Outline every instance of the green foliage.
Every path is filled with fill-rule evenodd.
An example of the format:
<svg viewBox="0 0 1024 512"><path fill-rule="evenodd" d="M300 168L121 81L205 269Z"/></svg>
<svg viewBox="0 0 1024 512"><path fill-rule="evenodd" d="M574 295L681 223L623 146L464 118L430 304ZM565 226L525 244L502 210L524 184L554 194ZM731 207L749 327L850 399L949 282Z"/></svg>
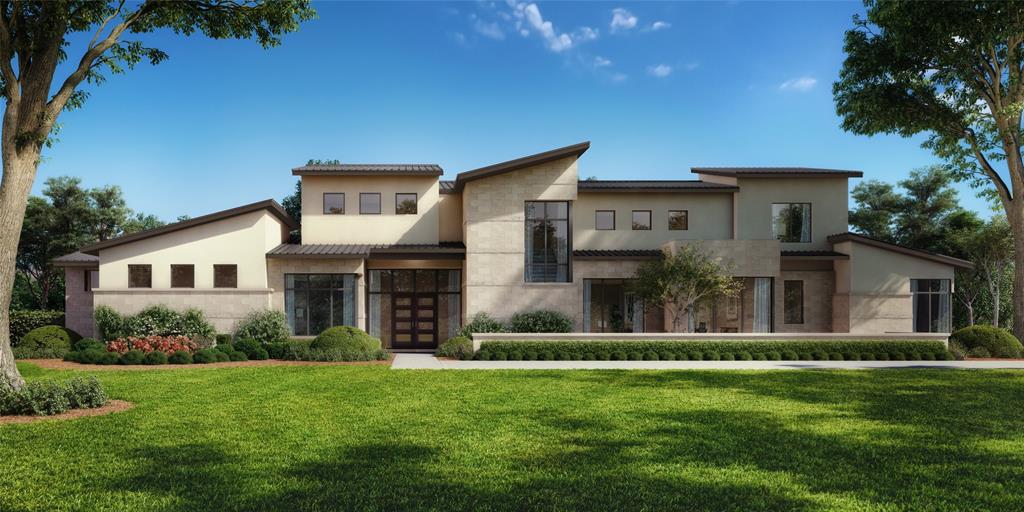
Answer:
<svg viewBox="0 0 1024 512"><path fill-rule="evenodd" d="M234 340L249 339L262 343L273 343L286 341L290 333L285 312L272 310L254 310L236 324L234 335Z"/></svg>
<svg viewBox="0 0 1024 512"><path fill-rule="evenodd" d="M251 339L238 339L234 344L234 350L236 350L245 353L249 359L255 359L260 350L265 348L258 342Z"/></svg>
<svg viewBox="0 0 1024 512"><path fill-rule="evenodd" d="M162 352L156 351L146 353L142 362L147 365L160 365L167 364L168 358L166 354Z"/></svg>
<svg viewBox="0 0 1024 512"><path fill-rule="evenodd" d="M186 351L182 350L178 350L168 357L168 364L193 364L193 359L192 354Z"/></svg>
<svg viewBox="0 0 1024 512"><path fill-rule="evenodd" d="M450 339L440 344L435 354L440 357L447 357L466 360L472 358L473 352L473 341L468 338L459 336Z"/></svg>
<svg viewBox="0 0 1024 512"><path fill-rule="evenodd" d="M114 365L120 363L120 355L114 352L103 352L101 356L99 356L95 364L104 365Z"/></svg>
<svg viewBox="0 0 1024 512"><path fill-rule="evenodd" d="M551 310L537 310L535 311L517 313L509 320L508 331L518 333L564 333L571 332L574 324L573 320L563 313Z"/></svg>
<svg viewBox="0 0 1024 512"><path fill-rule="evenodd" d="M219 343L219 341L215 347L216 351L217 350L227 354L231 354L232 352L236 352L234 345L230 343Z"/></svg>
<svg viewBox="0 0 1024 512"><path fill-rule="evenodd" d="M951 345L955 344L966 349L969 355L976 357L1019 358L1024 356L1024 348L1019 340L1006 330L987 325L974 325L951 333L950 340Z"/></svg>
<svg viewBox="0 0 1024 512"><path fill-rule="evenodd" d="M108 306L98 306L94 312L94 320L102 340L109 341L130 336L134 337L182 335L194 339L213 338L215 331L212 325L205 317L201 310L190 308L180 313L161 304L146 307L134 315L121 315Z"/></svg>
<svg viewBox="0 0 1024 512"><path fill-rule="evenodd" d="M95 408L100 407L106 404L108 399L104 389L98 380L91 376L87 378L76 377L69 380L65 383L66 393L69 403L70 409L91 408Z"/></svg>
<svg viewBox="0 0 1024 512"><path fill-rule="evenodd" d="M244 352L236 351L232 351L234 352L226 353L230 361L248 361L248 356Z"/></svg>
<svg viewBox="0 0 1024 512"><path fill-rule="evenodd" d="M71 409L100 407L108 401L101 384L93 377L86 379L76 377L63 384L52 381L30 381L20 391L15 391L4 384L0 384L0 415L29 415L42 416L59 414Z"/></svg>
<svg viewBox="0 0 1024 512"><path fill-rule="evenodd" d="M9 312L10 330L10 339L12 347L17 347L25 334L34 329L48 325L59 325L64 323L64 313L60 311L40 310L14 310Z"/></svg>
<svg viewBox="0 0 1024 512"><path fill-rule="evenodd" d="M472 338L473 333L499 333L507 331L506 326L498 320L494 319L484 312L477 312L474 316L471 321L460 328L457 334L460 337Z"/></svg>
<svg viewBox="0 0 1024 512"><path fill-rule="evenodd" d="M230 344L233 338L232 334L216 334L215 337L216 345L219 346L225 344Z"/></svg>
<svg viewBox="0 0 1024 512"><path fill-rule="evenodd" d="M381 342L359 329L351 326L336 326L326 330L316 337L310 345L311 352L327 351L341 358L337 360L361 360L381 350Z"/></svg>
<svg viewBox="0 0 1024 512"><path fill-rule="evenodd" d="M296 180L294 192L290 195L283 198L281 204L288 215L294 219L297 223L301 225L301 203L302 199L301 188L301 179ZM301 243L301 229L291 231L289 243Z"/></svg>
<svg viewBox="0 0 1024 512"><path fill-rule="evenodd" d="M63 327L52 325L35 328L24 335L20 344L14 349L16 358L63 358L71 349L72 340L82 339L76 333Z"/></svg>
<svg viewBox="0 0 1024 512"><path fill-rule="evenodd" d="M227 355L214 349L202 349L197 351L193 355L193 362L197 364L207 364L217 362L217 354Z"/></svg>
<svg viewBox="0 0 1024 512"><path fill-rule="evenodd" d="M119 363L123 365L135 365L142 364L145 357L145 353L139 350L129 350L129 351L121 355Z"/></svg>
<svg viewBox="0 0 1024 512"><path fill-rule="evenodd" d="M292 343L297 341L304 343L307 347L311 340L307 341L303 340L291 340L284 342L268 343L263 346L267 350L269 358L274 359L288 359L287 354Z"/></svg>
<svg viewBox="0 0 1024 512"><path fill-rule="evenodd" d="M73 349L76 351L81 351L93 349L104 350L106 346L105 344L99 341L92 338L83 338L78 341L73 343Z"/></svg>

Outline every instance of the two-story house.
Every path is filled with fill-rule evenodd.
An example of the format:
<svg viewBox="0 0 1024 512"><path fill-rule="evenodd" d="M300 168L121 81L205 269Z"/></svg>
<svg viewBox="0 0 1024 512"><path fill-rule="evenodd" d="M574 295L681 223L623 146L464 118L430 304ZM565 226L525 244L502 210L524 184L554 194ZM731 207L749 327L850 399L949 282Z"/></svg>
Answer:
<svg viewBox="0 0 1024 512"><path fill-rule="evenodd" d="M102 303L128 314L154 303L200 307L222 333L253 308L283 309L295 336L314 335L333 325L351 325L365 329L393 349L430 349L453 334L478 311L502 319L520 311L553 308L574 318L579 332L664 332L668 325L664 311L643 307L625 287L639 263L693 242L717 257L744 286L740 297L708 305L691 315L688 332L949 332L954 268L970 266L966 261L882 242L847 232L848 179L862 177L859 171L799 168L692 168L698 180L579 180L578 161L590 146L586 142L460 173L451 181L443 180L440 166L417 164L355 164L302 166L291 171L302 179L301 244L288 244L288 232L298 226L275 201L268 200L101 242L55 261L66 268L68 328L92 333L92 309Z"/></svg>

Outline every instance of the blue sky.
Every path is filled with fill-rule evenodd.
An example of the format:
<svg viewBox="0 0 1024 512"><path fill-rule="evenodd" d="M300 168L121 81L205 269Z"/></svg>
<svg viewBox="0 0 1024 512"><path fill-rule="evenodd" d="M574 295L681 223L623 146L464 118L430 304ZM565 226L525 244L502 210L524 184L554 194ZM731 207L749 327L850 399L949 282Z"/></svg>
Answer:
<svg viewBox="0 0 1024 512"><path fill-rule="evenodd" d="M216 41L152 33L144 41L166 51L171 59L157 66L144 65L94 88L84 109L62 115L58 145L45 152L35 191L49 175L79 175L88 186L119 184L132 208L172 220L183 213L195 216L271 197L279 200L295 186L289 169L314 158L359 162L439 163L449 179L458 172L589 139L593 146L580 162L580 175L609 179L692 179L691 166L813 166L863 170L867 177L896 182L914 168L938 162L916 139L856 136L841 131L830 91L843 61L842 39L861 3L595 3L316 3L320 16L286 38L282 46L265 51L252 41ZM968 187L961 186L961 203L987 215L990 207Z"/></svg>

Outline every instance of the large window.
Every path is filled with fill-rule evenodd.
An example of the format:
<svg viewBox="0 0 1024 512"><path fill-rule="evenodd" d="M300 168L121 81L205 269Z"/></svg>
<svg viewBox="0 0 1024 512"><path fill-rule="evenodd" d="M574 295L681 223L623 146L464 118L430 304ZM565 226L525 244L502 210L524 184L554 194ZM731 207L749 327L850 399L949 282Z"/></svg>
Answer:
<svg viewBox="0 0 1024 512"><path fill-rule="evenodd" d="M584 332L617 332L621 333L630 332L644 332L644 312L641 303L631 294L627 292L626 287L628 280L614 279L584 279Z"/></svg>
<svg viewBox="0 0 1024 512"><path fill-rule="evenodd" d="M784 280L784 323L789 324L804 324L804 292L803 281L799 280Z"/></svg>
<svg viewBox="0 0 1024 512"><path fill-rule="evenodd" d="M323 193L323 214L345 214L345 193Z"/></svg>
<svg viewBox="0 0 1024 512"><path fill-rule="evenodd" d="M293 335L316 335L330 327L341 325L356 326L355 312L356 308L356 274L285 274L285 309L289 326Z"/></svg>
<svg viewBox="0 0 1024 512"><path fill-rule="evenodd" d="M360 214L381 214L381 193L360 193L359 200L360 198Z"/></svg>
<svg viewBox="0 0 1024 512"><path fill-rule="evenodd" d="M131 288L152 288L152 267L148 264L128 264L129 281L128 286Z"/></svg>
<svg viewBox="0 0 1024 512"><path fill-rule="evenodd" d="M214 276L214 288L237 288L237 265L233 264L213 264Z"/></svg>
<svg viewBox="0 0 1024 512"><path fill-rule="evenodd" d="M913 298L913 326L915 332L928 332L949 333L951 329L950 300L950 279L911 279L911 290Z"/></svg>
<svg viewBox="0 0 1024 512"><path fill-rule="evenodd" d="M615 210L597 210L595 213L595 230L615 230Z"/></svg>
<svg viewBox="0 0 1024 512"><path fill-rule="evenodd" d="M171 288L194 288L194 265L190 264L173 264L170 266L171 272Z"/></svg>
<svg viewBox="0 0 1024 512"><path fill-rule="evenodd" d="M396 215L413 215L417 214L417 199L418 197L416 193L396 193L396 207L395 211Z"/></svg>
<svg viewBox="0 0 1024 512"><path fill-rule="evenodd" d="M634 210L632 213L632 230L652 230L652 212L649 210Z"/></svg>
<svg viewBox="0 0 1024 512"><path fill-rule="evenodd" d="M570 243L571 237L569 221L569 203L564 201L554 202L537 202L526 202L525 239L525 282L571 282L570 263Z"/></svg>
<svg viewBox="0 0 1024 512"><path fill-rule="evenodd" d="M811 203L773 203L772 208L772 225L774 238L786 243L811 243Z"/></svg>

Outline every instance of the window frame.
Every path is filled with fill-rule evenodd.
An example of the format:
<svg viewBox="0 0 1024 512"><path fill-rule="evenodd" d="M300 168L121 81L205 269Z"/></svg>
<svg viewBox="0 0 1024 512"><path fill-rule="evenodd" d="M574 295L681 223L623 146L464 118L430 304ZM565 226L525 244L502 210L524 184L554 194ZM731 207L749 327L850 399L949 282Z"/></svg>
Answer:
<svg viewBox="0 0 1024 512"><path fill-rule="evenodd" d="M358 327L359 275L354 273L344 273L291 272L283 274L282 289L284 293L284 309L292 336L314 336L321 333L310 334L310 327L313 317L310 296L312 291L329 292L330 302L328 307L330 319L328 328L340 325L347 325L342 317L342 324L334 324L334 291L342 290L343 298L350 296L352 300L352 327ZM305 318L305 334L296 334L294 312L294 301L289 309L288 292L292 292L293 300L298 293L304 293L306 313ZM312 287L312 276L329 276L332 286L327 287ZM306 287L296 286L288 287L289 276L305 276ZM352 287L348 288L344 286L338 287L333 286L335 278L339 278L344 285L345 276L352 276ZM341 310L344 311L344 303Z"/></svg>
<svg viewBox="0 0 1024 512"><path fill-rule="evenodd" d="M99 269L87 269L89 268L83 270L84 274L83 279L83 292L92 292L94 288L98 287L99 275ZM93 276L93 272L97 275L94 283Z"/></svg>
<svg viewBox="0 0 1024 512"><path fill-rule="evenodd" d="M617 219L617 215L616 210L595 210L595 215L594 220L595 230L606 231L612 231L616 230ZM598 215L602 213L611 213L611 228L603 228L599 226L598 219Z"/></svg>
<svg viewBox="0 0 1024 512"><path fill-rule="evenodd" d="M170 288L183 289L195 288L195 264L170 264ZM175 284L175 270L190 270L189 285Z"/></svg>
<svg viewBox="0 0 1024 512"><path fill-rule="evenodd" d="M378 192L374 193L368 193L361 192L359 195L359 215L382 215L382 202L381 193ZM363 206L363 196L377 196L377 212L368 212L364 211Z"/></svg>
<svg viewBox="0 0 1024 512"><path fill-rule="evenodd" d="M344 192L324 192L322 195L322 210L324 215L344 215L346 207L346 198ZM341 212L329 211L327 207L327 196L340 196L341 200Z"/></svg>
<svg viewBox="0 0 1024 512"><path fill-rule="evenodd" d="M213 264L213 287L221 289L238 289L238 264ZM218 268L229 268L233 269L233 285L227 286L218 285Z"/></svg>
<svg viewBox="0 0 1024 512"><path fill-rule="evenodd" d="M152 264L128 264L128 288L152 289ZM134 285L132 277L133 270L145 270L147 274L147 279L148 283L144 286L138 285Z"/></svg>
<svg viewBox="0 0 1024 512"><path fill-rule="evenodd" d="M688 231L688 210L682 209L677 209L673 210L668 210L667 215L668 231ZM683 220L684 220L682 228L672 228L672 217L673 213L680 213L680 211L683 215Z"/></svg>
<svg viewBox="0 0 1024 512"><path fill-rule="evenodd" d="M395 215L418 215L418 193L395 193ZM399 206L405 201L399 201L399 196L413 196L413 212L399 212Z"/></svg>
<svg viewBox="0 0 1024 512"><path fill-rule="evenodd" d="M804 280L784 280L783 285L783 323L789 325L801 325L805 323L805 304L806 302ZM791 321L790 298L790 293L789 286L796 284L799 295L798 321Z"/></svg>
<svg viewBox="0 0 1024 512"><path fill-rule="evenodd" d="M945 333L952 330L953 300L953 280L944 278L910 278L910 288L912 299L912 326L913 332L934 332ZM932 330L931 313L933 300L944 295L946 296L946 304L947 308L945 322L945 330ZM918 329L918 304L921 299L928 299L927 307L929 312L928 325L928 331L923 331ZM920 290L920 281L936 282L939 286L939 290ZM939 306L943 303L940 299Z"/></svg>
<svg viewBox="0 0 1024 512"><path fill-rule="evenodd" d="M653 230L653 210L632 210L631 217L631 230L636 231L649 231ZM635 217L637 213L647 213L647 228L637 228Z"/></svg>
<svg viewBox="0 0 1024 512"><path fill-rule="evenodd" d="M780 243L803 244L808 244L813 243L813 206L811 202L807 201L797 201L793 202L771 202L772 208L770 218L771 227L773 238L780 241ZM794 241L784 241L775 231L776 226L775 219L776 218L774 208L778 205L786 206L799 205L806 205L808 218L808 236L806 241L802 240Z"/></svg>
<svg viewBox="0 0 1024 512"><path fill-rule="evenodd" d="M573 282L573 269L572 246L573 238L572 233L573 225L572 202L565 200L533 200L524 202L524 220L523 224L524 230L524 283L533 284L553 283L562 284ZM530 246L529 241L531 236L530 223L538 220L549 222L566 222L566 271L565 280L531 280L529 276L533 274L530 270L534 264L530 261L530 253L526 249ZM547 215L547 206L550 203L565 204L566 219L557 218L549 219ZM529 211L531 204L543 204L544 215L542 219L530 218ZM559 264L556 260L553 264L556 268L556 277ZM553 265L546 262L541 265Z"/></svg>

